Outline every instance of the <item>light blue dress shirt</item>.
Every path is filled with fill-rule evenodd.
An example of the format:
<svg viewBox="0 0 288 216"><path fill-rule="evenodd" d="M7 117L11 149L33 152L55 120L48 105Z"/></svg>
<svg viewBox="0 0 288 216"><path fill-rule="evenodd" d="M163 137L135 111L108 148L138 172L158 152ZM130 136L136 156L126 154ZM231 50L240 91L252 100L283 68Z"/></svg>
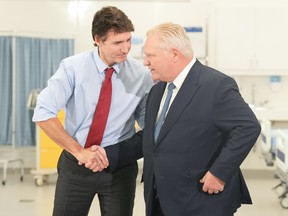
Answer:
<svg viewBox="0 0 288 216"><path fill-rule="evenodd" d="M105 78L105 70L108 66L100 59L97 48L92 51L81 53L67 58L62 61L57 71L48 81L47 87L42 90L37 99L37 104L34 111L33 121L44 121L57 116L55 115L63 108L65 112L65 129L80 145L84 146L86 141L97 103L102 84ZM139 61L129 58L124 62L113 66L115 70L112 76L112 98L111 105L106 127L101 145L103 147L118 143L132 136L135 132L135 119L142 129L144 126L145 104L149 91L153 84L148 68L143 66Z"/></svg>

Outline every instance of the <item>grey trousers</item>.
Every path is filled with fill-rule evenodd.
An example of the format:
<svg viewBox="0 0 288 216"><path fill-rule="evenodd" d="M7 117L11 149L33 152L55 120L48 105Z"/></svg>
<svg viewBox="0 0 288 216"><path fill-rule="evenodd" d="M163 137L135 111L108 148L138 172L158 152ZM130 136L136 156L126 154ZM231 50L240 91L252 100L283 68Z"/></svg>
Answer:
<svg viewBox="0 0 288 216"><path fill-rule="evenodd" d="M97 194L100 206L101 216L132 216L133 212L136 185L136 181L138 170L137 162L119 169L111 173L112 172L108 168L100 172L95 173L91 171L84 166L80 166L74 156L63 150L58 162L58 177L56 185L55 198L54 203L53 216L87 216L92 202L96 194Z"/></svg>

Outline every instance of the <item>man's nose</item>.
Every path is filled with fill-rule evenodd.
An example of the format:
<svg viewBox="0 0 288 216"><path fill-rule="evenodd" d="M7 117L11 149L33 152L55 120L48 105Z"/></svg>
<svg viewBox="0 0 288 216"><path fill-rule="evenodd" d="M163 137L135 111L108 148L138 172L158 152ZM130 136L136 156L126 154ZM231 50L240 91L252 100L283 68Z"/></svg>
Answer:
<svg viewBox="0 0 288 216"><path fill-rule="evenodd" d="M124 53L128 53L131 47L131 43L127 42L129 43L124 43L122 47L121 46L121 51Z"/></svg>
<svg viewBox="0 0 288 216"><path fill-rule="evenodd" d="M147 57L144 57L143 64L144 66L148 66L149 65L149 61L148 61Z"/></svg>

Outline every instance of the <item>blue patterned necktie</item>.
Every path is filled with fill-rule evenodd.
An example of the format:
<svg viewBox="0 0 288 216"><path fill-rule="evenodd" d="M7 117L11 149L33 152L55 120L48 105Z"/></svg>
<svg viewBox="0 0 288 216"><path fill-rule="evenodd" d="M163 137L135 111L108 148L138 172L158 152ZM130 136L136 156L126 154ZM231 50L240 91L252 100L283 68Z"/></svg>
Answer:
<svg viewBox="0 0 288 216"><path fill-rule="evenodd" d="M161 127L165 119L167 110L168 110L169 104L172 96L173 90L175 87L176 86L172 83L170 83L168 87L168 91L167 96L164 103L161 113L155 127L154 136L155 143L157 139L161 129Z"/></svg>

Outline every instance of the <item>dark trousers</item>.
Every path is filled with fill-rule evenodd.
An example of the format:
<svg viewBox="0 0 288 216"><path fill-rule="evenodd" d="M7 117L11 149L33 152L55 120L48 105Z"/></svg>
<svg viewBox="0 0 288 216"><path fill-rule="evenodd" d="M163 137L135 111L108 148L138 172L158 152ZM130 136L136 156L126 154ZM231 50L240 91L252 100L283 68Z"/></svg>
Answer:
<svg viewBox="0 0 288 216"><path fill-rule="evenodd" d="M53 216L87 216L94 197L97 193L100 205L101 215L104 216L132 216L134 203L136 184L136 180L138 172L138 167L136 162L128 166L122 168L112 173L107 169L101 172L94 173L83 166L79 166L77 160L70 153L63 151L59 159L58 166L58 177L56 185Z"/></svg>

